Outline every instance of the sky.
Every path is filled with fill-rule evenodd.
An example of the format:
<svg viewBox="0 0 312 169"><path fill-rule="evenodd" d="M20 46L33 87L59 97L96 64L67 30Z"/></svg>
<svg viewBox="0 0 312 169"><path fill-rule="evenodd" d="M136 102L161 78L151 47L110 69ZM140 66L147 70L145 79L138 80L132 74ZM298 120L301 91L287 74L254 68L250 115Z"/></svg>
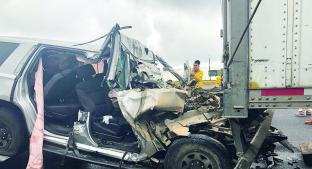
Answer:
<svg viewBox="0 0 312 169"><path fill-rule="evenodd" d="M121 26L131 25L134 28L121 31L128 36L137 39L166 60L175 67L181 67L186 60L192 63L197 59L201 60L203 67L208 67L208 58L211 58L211 63L220 63L222 54L222 40L220 37L220 30L222 29L221 6L221 0L91 0L51 0L47 1L41 0L0 0L0 36L11 36L26 37L57 40L81 43L94 39L106 33L117 23Z"/></svg>

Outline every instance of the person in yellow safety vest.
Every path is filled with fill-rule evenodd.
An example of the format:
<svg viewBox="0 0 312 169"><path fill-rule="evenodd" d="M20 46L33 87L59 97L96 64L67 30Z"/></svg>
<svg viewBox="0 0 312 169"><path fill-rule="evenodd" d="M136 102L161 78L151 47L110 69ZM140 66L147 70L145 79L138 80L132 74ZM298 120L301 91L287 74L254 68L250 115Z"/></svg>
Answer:
<svg viewBox="0 0 312 169"><path fill-rule="evenodd" d="M199 88L203 86L203 83L201 82L203 78L203 71L200 70L200 61L198 60L196 60L193 65L193 68L191 72L191 80L195 80L196 82L195 88L196 87L198 87Z"/></svg>
<svg viewBox="0 0 312 169"><path fill-rule="evenodd" d="M216 76L216 84L217 86L221 86L222 84L222 76Z"/></svg>

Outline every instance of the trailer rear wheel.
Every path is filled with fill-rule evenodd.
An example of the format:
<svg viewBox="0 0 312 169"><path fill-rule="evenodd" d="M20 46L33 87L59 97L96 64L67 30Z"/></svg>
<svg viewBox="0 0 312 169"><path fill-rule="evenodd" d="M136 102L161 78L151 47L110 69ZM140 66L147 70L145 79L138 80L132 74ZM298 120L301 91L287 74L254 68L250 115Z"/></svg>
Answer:
<svg viewBox="0 0 312 169"><path fill-rule="evenodd" d="M192 135L191 137L178 139L169 148L167 152L164 164L165 169L231 169L231 161L225 148L220 142L214 139L207 136L201 135Z"/></svg>

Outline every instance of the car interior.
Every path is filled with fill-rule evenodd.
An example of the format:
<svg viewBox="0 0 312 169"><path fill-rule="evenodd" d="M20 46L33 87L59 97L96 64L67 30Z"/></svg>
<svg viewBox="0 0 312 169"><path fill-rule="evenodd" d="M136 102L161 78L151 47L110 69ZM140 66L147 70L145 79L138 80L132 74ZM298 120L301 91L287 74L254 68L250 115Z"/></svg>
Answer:
<svg viewBox="0 0 312 169"><path fill-rule="evenodd" d="M91 113L90 122L91 132L93 139L101 146L108 147L116 147L130 151L138 151L137 139L135 137L131 127L123 117L120 111L114 107L111 100L107 94L110 90L105 81L105 72L100 72L96 73L96 64L90 64L81 62L77 60L77 53L73 52L58 50L45 50L40 53L44 70L43 79L43 84L45 116L45 129L52 133L64 136L68 136L73 129L74 122L78 120L78 114L79 110ZM30 73L30 87L32 98L34 98L34 88L36 65ZM103 116L112 116L108 123L103 123ZM105 62L104 67L107 66L107 62Z"/></svg>

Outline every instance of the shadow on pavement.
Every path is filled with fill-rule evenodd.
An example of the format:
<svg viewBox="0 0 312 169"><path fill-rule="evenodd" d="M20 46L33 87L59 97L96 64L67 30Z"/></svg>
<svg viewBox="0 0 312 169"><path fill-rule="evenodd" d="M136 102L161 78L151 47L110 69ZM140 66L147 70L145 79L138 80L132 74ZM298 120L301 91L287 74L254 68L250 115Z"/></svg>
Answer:
<svg viewBox="0 0 312 169"><path fill-rule="evenodd" d="M64 162L64 165L61 164L62 162L63 157L49 153L44 153L44 169L78 169L82 168L83 165L82 164L83 162L73 159L69 158L66 158ZM28 159L28 152L23 152L25 153L22 153L9 159L2 163L0 163L0 169L25 169L27 165Z"/></svg>

